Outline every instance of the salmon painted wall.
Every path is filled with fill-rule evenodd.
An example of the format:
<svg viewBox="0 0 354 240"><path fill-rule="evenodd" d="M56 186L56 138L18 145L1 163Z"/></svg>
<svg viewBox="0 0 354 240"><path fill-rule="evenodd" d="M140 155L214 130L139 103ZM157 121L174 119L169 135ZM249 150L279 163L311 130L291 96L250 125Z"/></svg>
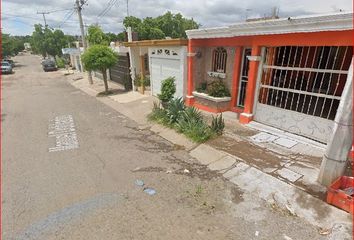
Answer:
<svg viewBox="0 0 354 240"><path fill-rule="evenodd" d="M190 49L203 49L205 54L206 49L220 46L225 47L234 47L236 53L233 57L234 65L234 69L228 69L227 72L232 75L232 82L228 84L231 89L232 93L231 92L232 97L230 109L237 112L243 111L234 107L237 99L237 90L239 83L239 78L241 55L242 47L251 47L254 49L253 53L258 53L261 47L290 46L353 46L353 30L347 30L345 31L329 31L310 33L294 33L270 35L246 36L242 36L227 38L199 39L190 39L189 42ZM247 94L252 96L246 96L245 112L250 116L252 116L252 109L254 101L254 95L257 78L257 72L258 64L254 63L253 69L249 73L249 89L246 90ZM202 64L197 64L191 75L195 77L188 78L188 81L193 81L189 85L195 87L194 83L195 83L197 75L202 75L194 73L197 71L200 73L200 69L195 69L199 66L203 65L205 70L205 62ZM251 117L248 120L243 120L241 115L241 122L247 123L252 120ZM204 108L204 110L208 110L212 112L216 110ZM191 57L190 61L193 62L197 60Z"/></svg>

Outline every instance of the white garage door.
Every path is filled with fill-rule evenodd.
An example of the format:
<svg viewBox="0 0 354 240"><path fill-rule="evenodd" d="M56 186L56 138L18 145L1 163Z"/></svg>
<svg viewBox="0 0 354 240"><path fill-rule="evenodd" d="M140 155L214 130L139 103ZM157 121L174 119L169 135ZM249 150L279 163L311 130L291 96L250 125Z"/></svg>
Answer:
<svg viewBox="0 0 354 240"><path fill-rule="evenodd" d="M184 82L183 75L183 71L181 61L180 57L177 51L169 49L152 49L150 56L150 65L151 67L150 76L152 88L152 94L156 96L161 93L161 84L163 80L169 77L175 77L176 91L175 97L183 97Z"/></svg>

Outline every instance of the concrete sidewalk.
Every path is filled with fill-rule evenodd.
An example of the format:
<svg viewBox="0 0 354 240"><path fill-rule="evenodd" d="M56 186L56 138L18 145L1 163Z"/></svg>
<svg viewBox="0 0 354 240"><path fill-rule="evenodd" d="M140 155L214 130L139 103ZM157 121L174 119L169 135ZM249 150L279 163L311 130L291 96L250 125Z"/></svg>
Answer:
<svg viewBox="0 0 354 240"><path fill-rule="evenodd" d="M243 191L249 193L266 201L274 208L280 209L288 214L306 219L311 224L326 229L334 229L328 239L351 239L352 219L351 215L324 202L326 188L316 183L320 160L319 156L323 150L323 146L291 137L283 133L267 129L259 125L241 126L234 121L233 116L226 116L227 130L223 136L199 145L192 142L183 136L170 129L157 125L152 124L147 121L147 116L151 111L155 97L132 92L124 92L119 84L109 82L109 87L119 92L118 94L106 97L97 97L97 99L123 114L138 123L141 128L147 128L176 145L184 147L189 153L203 165L207 165L211 171L216 171L227 180L233 183ZM94 85L89 85L85 75L77 74L68 75L68 81L74 86L92 96L103 90L102 80L94 79Z"/></svg>

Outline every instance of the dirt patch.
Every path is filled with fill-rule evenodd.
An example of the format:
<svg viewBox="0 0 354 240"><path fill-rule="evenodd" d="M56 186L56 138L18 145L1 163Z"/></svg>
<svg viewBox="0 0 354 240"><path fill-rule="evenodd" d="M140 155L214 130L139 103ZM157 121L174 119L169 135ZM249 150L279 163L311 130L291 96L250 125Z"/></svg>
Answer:
<svg viewBox="0 0 354 240"><path fill-rule="evenodd" d="M251 165L256 166L263 169L264 168L279 167L281 162L278 156L272 152L254 145L250 143L245 141L241 141L237 142L232 139L228 137L223 136L221 137L210 141L207 143L218 149L226 152L238 157L242 159Z"/></svg>

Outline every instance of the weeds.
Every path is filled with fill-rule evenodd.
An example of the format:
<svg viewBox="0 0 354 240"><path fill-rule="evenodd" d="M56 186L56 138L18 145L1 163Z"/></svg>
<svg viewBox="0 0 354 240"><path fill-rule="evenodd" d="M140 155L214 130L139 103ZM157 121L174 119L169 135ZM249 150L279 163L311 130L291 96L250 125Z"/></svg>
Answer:
<svg viewBox="0 0 354 240"><path fill-rule="evenodd" d="M212 120L211 129L218 135L222 135L223 132L225 127L224 119L223 118L221 113L220 115L215 117L213 115Z"/></svg>

